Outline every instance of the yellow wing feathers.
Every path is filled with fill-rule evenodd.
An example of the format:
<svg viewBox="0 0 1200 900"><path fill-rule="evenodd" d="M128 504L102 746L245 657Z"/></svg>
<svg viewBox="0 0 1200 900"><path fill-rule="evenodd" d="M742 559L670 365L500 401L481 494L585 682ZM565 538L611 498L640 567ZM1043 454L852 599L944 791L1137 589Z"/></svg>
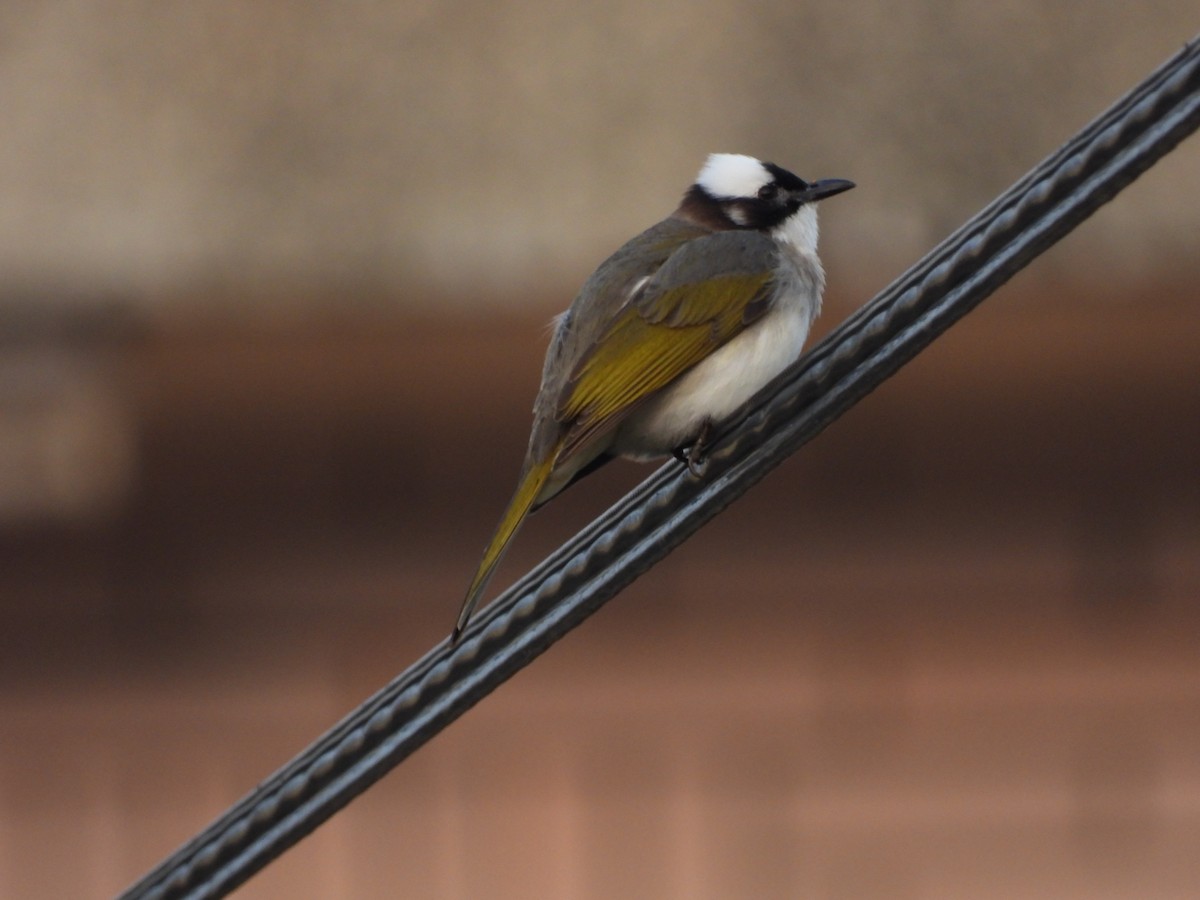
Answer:
<svg viewBox="0 0 1200 900"><path fill-rule="evenodd" d="M635 408L639 402L659 391L735 336L761 312L754 301L767 295L770 271L716 277L702 285L682 284L630 304L575 368L559 406L557 419L570 425L562 452L568 455L592 434L608 429Z"/></svg>

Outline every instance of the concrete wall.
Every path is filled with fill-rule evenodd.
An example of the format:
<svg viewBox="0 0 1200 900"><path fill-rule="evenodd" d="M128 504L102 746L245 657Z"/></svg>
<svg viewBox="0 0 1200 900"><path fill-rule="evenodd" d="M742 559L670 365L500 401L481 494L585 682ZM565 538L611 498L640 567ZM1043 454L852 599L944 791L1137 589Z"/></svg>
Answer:
<svg viewBox="0 0 1200 900"><path fill-rule="evenodd" d="M318 304L343 302L312 286L384 291L390 305L428 302L413 286L450 288L457 303L547 301L531 284L565 298L611 246L668 212L708 151L731 150L762 155L810 176L854 177L862 187L828 210L826 235L833 277L860 293L878 287L1191 38L1196 26L1192 1L1164 0L1136 8L1117 3L1035 2L711 2L692 4L501 2L192 3L23 1L0 12L0 107L5 125L0 157L0 305L26 296L118 296L130 304L212 306L214 287L241 310L274 311L261 295L282 291ZM1200 146L1193 141L1040 267L1043 274L1087 274L1100 283L1139 283L1163 273L1195 274L1194 237L1200 230Z"/></svg>

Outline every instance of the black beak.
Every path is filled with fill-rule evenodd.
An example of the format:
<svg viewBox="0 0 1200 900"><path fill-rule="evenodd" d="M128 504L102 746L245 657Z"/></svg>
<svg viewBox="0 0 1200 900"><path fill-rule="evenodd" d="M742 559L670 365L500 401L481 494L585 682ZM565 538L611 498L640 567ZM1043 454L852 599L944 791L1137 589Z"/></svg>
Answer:
<svg viewBox="0 0 1200 900"><path fill-rule="evenodd" d="M824 199L851 189L856 186L854 182L844 179L824 179L809 184L801 193L802 201L806 203Z"/></svg>

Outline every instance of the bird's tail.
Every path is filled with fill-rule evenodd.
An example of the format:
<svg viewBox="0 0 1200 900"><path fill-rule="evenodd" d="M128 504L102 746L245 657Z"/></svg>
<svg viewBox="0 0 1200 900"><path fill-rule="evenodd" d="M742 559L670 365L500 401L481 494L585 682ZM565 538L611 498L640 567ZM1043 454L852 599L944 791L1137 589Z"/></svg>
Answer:
<svg viewBox="0 0 1200 900"><path fill-rule="evenodd" d="M557 454L551 454L547 460L531 465L522 478L513 497L484 553L476 574L469 587L451 637L452 644L459 639L493 572L521 524L534 505L551 473Z"/></svg>

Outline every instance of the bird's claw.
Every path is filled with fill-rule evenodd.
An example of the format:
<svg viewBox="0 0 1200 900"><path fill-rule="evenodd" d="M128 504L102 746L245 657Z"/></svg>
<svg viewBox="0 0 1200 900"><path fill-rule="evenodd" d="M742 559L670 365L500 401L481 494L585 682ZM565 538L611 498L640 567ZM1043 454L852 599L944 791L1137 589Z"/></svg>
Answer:
<svg viewBox="0 0 1200 900"><path fill-rule="evenodd" d="M675 458L686 467L689 473L696 478L701 478L707 469L708 459L707 454L708 442L711 435L712 425L711 421L705 421L695 440L690 444L676 448L671 452Z"/></svg>

